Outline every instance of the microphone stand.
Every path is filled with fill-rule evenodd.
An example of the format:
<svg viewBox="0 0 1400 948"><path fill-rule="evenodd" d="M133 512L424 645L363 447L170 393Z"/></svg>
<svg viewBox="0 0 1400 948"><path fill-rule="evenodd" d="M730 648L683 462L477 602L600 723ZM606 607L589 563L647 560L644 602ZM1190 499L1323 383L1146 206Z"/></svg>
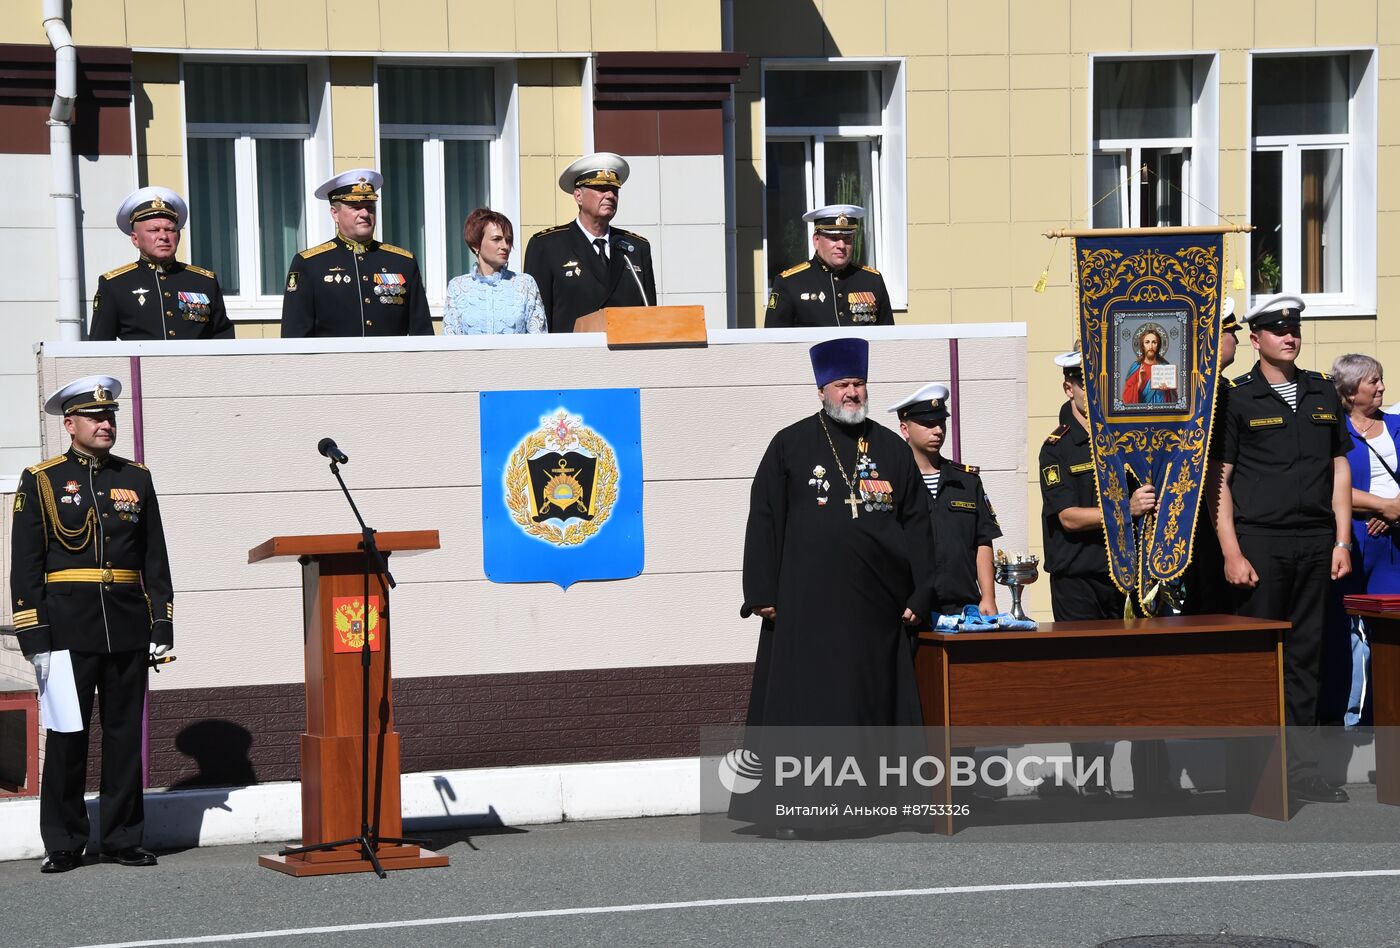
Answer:
<svg viewBox="0 0 1400 948"><path fill-rule="evenodd" d="M370 575L371 566L380 575L381 590L384 596L385 638L383 647L388 655L389 643L387 614L389 589L396 588L396 583L375 540L375 531L366 525L340 472L338 462L332 458L329 466L361 528L362 538L360 546L365 553L365 565L363 593L364 624L361 651L362 681L362 734L360 816L360 832L358 836L309 846L286 848L279 851L279 856L297 855L311 852L330 851L355 843L380 879L388 877L375 852L380 845L411 846L426 847L427 840L379 836L377 819L372 827L369 821L369 742L371 648L368 622Z"/></svg>

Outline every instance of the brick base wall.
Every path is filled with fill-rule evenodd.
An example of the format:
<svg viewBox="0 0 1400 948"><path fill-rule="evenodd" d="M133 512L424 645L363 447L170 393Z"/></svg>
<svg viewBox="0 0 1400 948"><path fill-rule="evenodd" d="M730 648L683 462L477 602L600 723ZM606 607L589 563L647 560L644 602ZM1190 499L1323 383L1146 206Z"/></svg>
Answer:
<svg viewBox="0 0 1400 948"><path fill-rule="evenodd" d="M396 727L402 738L402 772L538 764L696 756L701 726L742 724L746 710L753 666L743 663L401 679L394 683ZM305 726L304 685L295 684L151 692L150 717L151 787L238 785L299 779L299 737ZM89 787L96 790L101 748L100 726L95 722L89 769Z"/></svg>

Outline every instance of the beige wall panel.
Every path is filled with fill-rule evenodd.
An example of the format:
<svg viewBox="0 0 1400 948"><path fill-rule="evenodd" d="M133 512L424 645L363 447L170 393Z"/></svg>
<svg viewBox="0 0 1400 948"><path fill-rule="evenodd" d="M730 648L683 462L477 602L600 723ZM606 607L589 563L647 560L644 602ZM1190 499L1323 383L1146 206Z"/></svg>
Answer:
<svg viewBox="0 0 1400 948"><path fill-rule="evenodd" d="M127 46L126 23L124 4L107 0L73 0L69 22L75 43L80 46ZM24 40L14 35L27 28L28 24L16 21L30 20L37 23L43 18L39 4L26 2L20 5L27 15L15 16L4 14L8 32L13 38L9 41L48 43L43 30L39 29L37 40Z"/></svg>
<svg viewBox="0 0 1400 948"><path fill-rule="evenodd" d="M147 153L154 155L178 155L184 152L184 133L180 87L172 83L142 83L137 106L138 136L142 133L139 123L145 120L144 139Z"/></svg>
<svg viewBox="0 0 1400 948"><path fill-rule="evenodd" d="M133 73L135 82L174 84L180 82L180 61L177 55L146 53L133 53Z"/></svg>
<svg viewBox="0 0 1400 948"><path fill-rule="evenodd" d="M952 313L954 322L982 323L1007 321L1007 314L1011 312L1010 290L1004 286L989 288L968 288L959 286L952 289Z"/></svg>
<svg viewBox="0 0 1400 948"><path fill-rule="evenodd" d="M255 0L186 0L186 34L188 45L193 48L228 49L258 49L259 28ZM271 30L268 35L276 35Z"/></svg>
<svg viewBox="0 0 1400 948"><path fill-rule="evenodd" d="M823 4L823 18L828 37L824 54L831 56L856 56L883 55L886 51L886 17L882 4L860 4L845 2L835 2Z"/></svg>
<svg viewBox="0 0 1400 948"><path fill-rule="evenodd" d="M548 85L523 85L518 88L520 152L522 156L555 156L554 132L554 107L553 88Z"/></svg>
<svg viewBox="0 0 1400 948"><path fill-rule="evenodd" d="M740 291L764 297L767 290L767 279L764 263L761 232L757 227L739 227L737 231L738 263L738 286Z"/></svg>
<svg viewBox="0 0 1400 948"><path fill-rule="evenodd" d="M1193 0L1192 23L1192 42L1188 48L1203 50L1249 49L1254 45L1254 0Z"/></svg>
<svg viewBox="0 0 1400 948"><path fill-rule="evenodd" d="M912 158L907 161L908 217L911 224L947 223L949 219L949 161L945 158Z"/></svg>
<svg viewBox="0 0 1400 948"><path fill-rule="evenodd" d="M375 155L377 150L374 135L374 96L371 61L362 59L346 60L333 59L331 63L331 105L334 134L334 148L335 166L338 171L354 167L345 160L352 157Z"/></svg>
<svg viewBox="0 0 1400 948"><path fill-rule="evenodd" d="M948 86L949 62L947 56L910 56L905 63L906 92L935 91L944 91Z"/></svg>
<svg viewBox="0 0 1400 948"><path fill-rule="evenodd" d="M1009 12L1010 38L1010 51L1013 55L1032 54L1066 54L1070 48L1070 0L1011 0Z"/></svg>
<svg viewBox="0 0 1400 948"><path fill-rule="evenodd" d="M761 115L758 104L759 98L756 94L735 94L735 153L737 161L742 162L757 160L761 161L763 157Z"/></svg>
<svg viewBox="0 0 1400 948"><path fill-rule="evenodd" d="M1396 175L1380 174L1377 183L1377 210L1382 212L1389 211L1400 211L1400 181ZM1400 167L1400 147L1392 145L1377 148L1378 164L1380 168ZM1392 89L1400 89L1400 83L1391 84L1381 83L1381 98L1383 102ZM1380 112L1380 119L1383 123L1388 119L1389 113L1395 111L1382 108Z"/></svg>
<svg viewBox="0 0 1400 948"><path fill-rule="evenodd" d="M949 88L955 90L1004 90L1008 88L1009 80L1009 57L1004 55L973 55L971 56L950 56L948 60L949 68Z"/></svg>
<svg viewBox="0 0 1400 948"><path fill-rule="evenodd" d="M1058 89L1071 87L1071 63L1072 57L1067 54L1024 54L1010 56L1010 86L1011 90L1034 89Z"/></svg>
<svg viewBox="0 0 1400 948"><path fill-rule="evenodd" d="M184 178L185 171L183 157L179 155L148 155L145 160L145 173L144 184L169 187L182 194L188 193L187 183ZM185 259L186 247L181 246L180 259Z"/></svg>
<svg viewBox="0 0 1400 948"><path fill-rule="evenodd" d="M1026 322L1028 335L1025 341L1029 362L1049 361L1052 356L1068 351L1073 340L1074 296L1062 278L1059 285L1049 285L1043 294L1034 294L1032 286L1021 286L1013 290L1012 320ZM1064 259L1057 253L1057 261L1051 268L1052 276Z"/></svg>
<svg viewBox="0 0 1400 948"><path fill-rule="evenodd" d="M969 288L1005 288L1011 285L1010 263L1005 252L1010 236L1010 225L1005 223L970 223L953 225L948 255L948 265L953 274L950 284L956 289ZM955 293L953 315L954 321L1004 321L1009 310L1009 294L1004 302L994 309L979 308L979 312L996 314L993 319L986 316L974 317L960 310Z"/></svg>
<svg viewBox="0 0 1400 948"><path fill-rule="evenodd" d="M1377 280L1378 307L1382 313L1394 312L1400 305L1400 277L1382 277ZM1400 321L1392 318L1384 318L1377 321L1377 338L1379 342L1400 341Z"/></svg>
<svg viewBox="0 0 1400 948"><path fill-rule="evenodd" d="M146 0L146 2L125 3L127 41L133 46L170 47L187 47L185 15L185 3L181 0Z"/></svg>
<svg viewBox="0 0 1400 948"><path fill-rule="evenodd" d="M1015 90L1010 93L1010 152L1017 157L1033 155L1064 156L1071 152L1070 131L1072 94L1067 88L1053 89Z"/></svg>
<svg viewBox="0 0 1400 948"><path fill-rule="evenodd" d="M948 50L948 0L885 0L885 12L888 53L892 55L924 56L945 54Z"/></svg>
<svg viewBox="0 0 1400 948"><path fill-rule="evenodd" d="M1377 213L1377 268L1379 276L1400 276L1400 213L1391 211Z"/></svg>
<svg viewBox="0 0 1400 948"><path fill-rule="evenodd" d="M1393 6L1392 0L1328 0L1317 4L1317 17L1315 43L1320 46L1341 45L1372 45L1378 43L1378 7Z"/></svg>
<svg viewBox="0 0 1400 948"><path fill-rule="evenodd" d="M595 45L599 35L593 27L592 4L578 0L556 0L555 13L557 24L557 48L563 51L585 51L599 48ZM521 28L517 19L517 34Z"/></svg>
<svg viewBox="0 0 1400 948"><path fill-rule="evenodd" d="M583 154L583 136L582 121L583 109L581 89L576 85L572 87L566 86L555 86L551 92L554 125L555 153L560 156L574 156Z"/></svg>
<svg viewBox="0 0 1400 948"><path fill-rule="evenodd" d="M591 4L591 21L594 50L657 50L656 0L606 0ZM560 30L561 48L568 46L568 33Z"/></svg>
<svg viewBox="0 0 1400 948"><path fill-rule="evenodd" d="M1009 151L1009 92L1005 91L949 92L949 154L955 157L973 157L1006 156Z"/></svg>
<svg viewBox="0 0 1400 948"><path fill-rule="evenodd" d="M1375 343L1377 321L1368 319L1328 319L1310 322L1308 326L1308 336L1304 344L1337 343L1355 345L1369 345Z"/></svg>
<svg viewBox="0 0 1400 948"><path fill-rule="evenodd" d="M907 313L895 316L899 324L945 324L951 321L951 303L950 292L946 289L921 289L909 291L909 309ZM911 261L911 271L921 270L926 264L921 261Z"/></svg>
<svg viewBox="0 0 1400 948"><path fill-rule="evenodd" d="M656 0L656 47L661 50L706 51L721 51L723 44L720 4L699 4L682 0Z"/></svg>
<svg viewBox="0 0 1400 948"><path fill-rule="evenodd" d="M975 3L960 2L956 0L948 5L948 46L950 55L965 55L1007 53L1009 49L1009 0L981 0Z"/></svg>
<svg viewBox="0 0 1400 948"><path fill-rule="evenodd" d="M376 28L379 21L379 0L325 0L328 22L329 42L331 49L352 50L378 49L378 38L365 35L367 28Z"/></svg>
<svg viewBox="0 0 1400 948"><path fill-rule="evenodd" d="M813 0L768 0L761 3L734 3L733 8L734 48L748 53L751 57L792 56L818 56L825 47L826 32L818 7Z"/></svg>
<svg viewBox="0 0 1400 948"><path fill-rule="evenodd" d="M33 0L0 0L0 21L6 24L7 41L33 45L49 45L42 21L42 4Z"/></svg>
<svg viewBox="0 0 1400 948"><path fill-rule="evenodd" d="M1248 147L1249 134L1248 121L1248 87L1242 84L1221 85L1219 94L1220 123L1219 127L1220 145L1221 149L1243 149ZM1222 186L1222 194L1226 190Z"/></svg>
<svg viewBox="0 0 1400 948"><path fill-rule="evenodd" d="M1261 48L1287 48L1313 45L1315 40L1315 19L1317 11L1315 0L1268 0L1268 2L1255 2L1255 27L1254 44Z"/></svg>
<svg viewBox="0 0 1400 948"><path fill-rule="evenodd" d="M1389 80L1379 83L1381 101L1388 104L1378 109L1378 145L1383 146L1393 146L1400 145L1400 104L1394 97L1400 93L1400 80ZM1387 204L1381 203L1381 209L1390 209ZM1383 179L1391 176L1381 175Z"/></svg>
<svg viewBox="0 0 1400 948"><path fill-rule="evenodd" d="M1400 43L1400 5L1390 3L1380 2L1377 6L1377 22L1378 42L1382 44L1395 44Z"/></svg>
<svg viewBox="0 0 1400 948"><path fill-rule="evenodd" d="M949 141L948 94L940 92L909 92L907 96L908 120L906 130L906 140L909 157L942 157L948 154Z"/></svg>
<svg viewBox="0 0 1400 948"><path fill-rule="evenodd" d="M467 52L512 52L516 50L516 19L512 12L492 10L482 5L457 3L449 3L447 8L448 28L448 48L454 51Z"/></svg>
<svg viewBox="0 0 1400 948"><path fill-rule="evenodd" d="M1130 49L1132 38L1131 20L1132 6L1123 0L1071 0L1070 13L1071 51L1081 53L1122 52Z"/></svg>
<svg viewBox="0 0 1400 948"><path fill-rule="evenodd" d="M446 0L381 0L379 12L379 34L375 42L367 44L387 51L438 51L448 49L448 16Z"/></svg>
<svg viewBox="0 0 1400 948"><path fill-rule="evenodd" d="M1222 50L1219 55L1220 86L1235 85L1247 85L1250 78L1251 54L1246 50Z"/></svg>
<svg viewBox="0 0 1400 948"><path fill-rule="evenodd" d="M944 290L950 286L954 273L949 260L949 252L952 241L952 230L948 225L919 224L909 226L907 231L909 268L908 283L910 290Z"/></svg>
<svg viewBox="0 0 1400 948"><path fill-rule="evenodd" d="M287 3L282 0L257 0L257 14L260 47L266 49L296 49L319 50L328 48L329 33L324 2Z"/></svg>
<svg viewBox="0 0 1400 948"><path fill-rule="evenodd" d="M970 223L1005 222L1010 219L1010 159L993 157L979 158L953 158L950 163L949 189L950 193L950 220L955 225Z"/></svg>
<svg viewBox="0 0 1400 948"><path fill-rule="evenodd" d="M1017 221L1059 222L1068 220L1072 215L1070 204L1070 178L1078 162L1066 156L1043 156L1039 157L1018 157L1011 160L1011 219ZM1017 264L1028 262L1016 260Z"/></svg>
<svg viewBox="0 0 1400 948"><path fill-rule="evenodd" d="M1156 3L1151 0L1132 0L1131 12L1132 42L1134 50L1170 50L1177 51L1190 49L1193 38L1193 11L1184 4L1175 3L1167 4Z"/></svg>

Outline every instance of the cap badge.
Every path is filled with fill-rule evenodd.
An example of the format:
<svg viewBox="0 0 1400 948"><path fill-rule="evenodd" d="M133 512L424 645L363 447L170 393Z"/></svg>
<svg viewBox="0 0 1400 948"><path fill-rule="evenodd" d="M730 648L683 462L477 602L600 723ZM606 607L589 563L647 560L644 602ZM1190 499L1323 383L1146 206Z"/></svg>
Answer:
<svg viewBox="0 0 1400 948"><path fill-rule="evenodd" d="M108 391L103 385L99 383L94 390L93 395L94 400L98 402L104 402L110 400Z"/></svg>
<svg viewBox="0 0 1400 948"><path fill-rule="evenodd" d="M151 204L151 210L158 211L164 210L166 208L166 204L160 196L153 197Z"/></svg>
<svg viewBox="0 0 1400 948"><path fill-rule="evenodd" d="M373 193L373 187L369 184L365 178L360 178L358 182L351 187L351 192L357 194L362 194Z"/></svg>
<svg viewBox="0 0 1400 948"><path fill-rule="evenodd" d="M849 220L847 216L843 214L836 216L835 223L838 226L846 226L849 224Z"/></svg>

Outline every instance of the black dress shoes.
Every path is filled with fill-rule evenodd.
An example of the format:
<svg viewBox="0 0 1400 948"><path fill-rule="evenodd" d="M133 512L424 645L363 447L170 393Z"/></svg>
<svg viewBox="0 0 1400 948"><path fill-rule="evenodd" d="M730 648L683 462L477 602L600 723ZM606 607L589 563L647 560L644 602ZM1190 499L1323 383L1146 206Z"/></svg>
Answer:
<svg viewBox="0 0 1400 948"><path fill-rule="evenodd" d="M157 857L149 851L139 846L132 846L115 852L102 854L102 862L114 862L124 866L137 867L153 866L157 865Z"/></svg>
<svg viewBox="0 0 1400 948"><path fill-rule="evenodd" d="M1349 801L1349 795L1340 787L1333 787L1319 774L1313 774L1290 784L1289 790L1291 795L1297 800L1305 802L1326 803L1345 803Z"/></svg>
<svg viewBox="0 0 1400 948"><path fill-rule="evenodd" d="M40 868L41 873L60 873L70 871L82 866L82 853L78 851L55 851L45 855Z"/></svg>

